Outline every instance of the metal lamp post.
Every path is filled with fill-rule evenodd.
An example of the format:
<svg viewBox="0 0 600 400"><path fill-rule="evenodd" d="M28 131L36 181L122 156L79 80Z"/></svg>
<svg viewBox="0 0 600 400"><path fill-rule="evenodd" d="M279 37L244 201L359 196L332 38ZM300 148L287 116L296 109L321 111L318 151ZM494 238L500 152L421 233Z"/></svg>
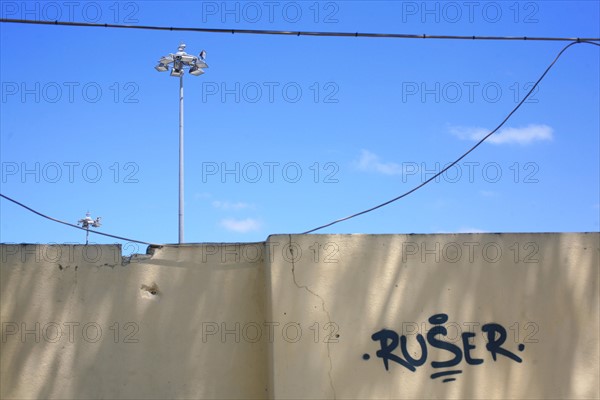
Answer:
<svg viewBox="0 0 600 400"><path fill-rule="evenodd" d="M101 225L101 217L97 217L95 220L91 218L90 213L89 211L88 211L85 218L78 220L78 226L80 223L85 230L86 228L86 245L88 245L89 241L89 228L92 227L100 227Z"/></svg>
<svg viewBox="0 0 600 400"><path fill-rule="evenodd" d="M187 69L190 75L197 76L204 74L203 68L209 67L205 62L206 53L203 49L198 57L188 54L184 50L187 45L180 43L177 53L168 55L161 58L155 69L160 72L167 72L171 66L171 76L180 77L179 104L179 226L178 243L181 244L184 240L184 154L183 133L184 129L183 118L183 80L184 70Z"/></svg>

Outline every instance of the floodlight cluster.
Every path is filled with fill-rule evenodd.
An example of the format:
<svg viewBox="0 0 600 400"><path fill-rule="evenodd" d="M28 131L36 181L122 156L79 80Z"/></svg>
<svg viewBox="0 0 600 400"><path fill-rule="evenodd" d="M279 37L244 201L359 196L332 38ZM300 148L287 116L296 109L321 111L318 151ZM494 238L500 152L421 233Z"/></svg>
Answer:
<svg viewBox="0 0 600 400"><path fill-rule="evenodd" d="M185 52L186 45L182 43L179 45L178 52L174 54L172 53L161 58L155 69L160 72L164 72L169 71L169 66L171 71L170 75L176 77L182 77L186 68L188 68L190 75L197 76L204 74L203 68L207 68L208 66L205 62L206 53L203 49L198 56L191 55Z"/></svg>

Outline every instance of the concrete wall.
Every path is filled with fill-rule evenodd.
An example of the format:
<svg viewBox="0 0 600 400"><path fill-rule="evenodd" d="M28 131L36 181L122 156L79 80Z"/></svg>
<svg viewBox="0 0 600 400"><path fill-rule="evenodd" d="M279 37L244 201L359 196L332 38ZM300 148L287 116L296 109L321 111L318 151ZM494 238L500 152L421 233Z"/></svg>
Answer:
<svg viewBox="0 0 600 400"><path fill-rule="evenodd" d="M122 265L119 246L3 246L0 282L2 334L0 372L2 377L0 398L59 398L63 399L136 398L166 399L173 398L264 398L267 394L267 344L228 340L207 344L202 342L202 321L264 321L265 300L264 267L260 259L255 262L201 262L206 246L158 249L151 258L138 260Z"/></svg>
<svg viewBox="0 0 600 400"><path fill-rule="evenodd" d="M136 256L123 264L118 246L68 246L1 245L0 288L2 335L0 359L1 398L237 398L317 399L330 398L599 398L599 295L600 234L557 234L366 235L275 235L263 243L191 245L151 249L153 254Z"/></svg>

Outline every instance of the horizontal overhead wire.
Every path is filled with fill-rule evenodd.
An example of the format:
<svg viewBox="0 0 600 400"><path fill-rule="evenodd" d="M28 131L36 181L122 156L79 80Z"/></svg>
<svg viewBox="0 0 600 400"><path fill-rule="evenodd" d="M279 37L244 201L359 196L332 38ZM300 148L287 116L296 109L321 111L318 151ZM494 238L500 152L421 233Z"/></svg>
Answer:
<svg viewBox="0 0 600 400"><path fill-rule="evenodd" d="M592 41L600 41L600 38L556 37L507 36L456 35L405 34L397 33L381 33L347 32L303 31L270 30L248 29L209 28L189 27L178 27L143 25L130 25L101 23L79 22L34 20L2 18L0 22L7 23L63 26L94 27L147 30L196 32L203 33L245 34L266 35L304 36L321 37L351 37L374 38L413 39L440 39L463 40L493 40L516 41L567 41L571 42Z"/></svg>

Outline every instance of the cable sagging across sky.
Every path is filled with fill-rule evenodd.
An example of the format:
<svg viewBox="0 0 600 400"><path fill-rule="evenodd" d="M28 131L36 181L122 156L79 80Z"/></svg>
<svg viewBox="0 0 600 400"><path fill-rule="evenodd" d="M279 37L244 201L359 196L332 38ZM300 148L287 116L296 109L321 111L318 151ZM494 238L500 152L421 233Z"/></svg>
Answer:
<svg viewBox="0 0 600 400"><path fill-rule="evenodd" d="M105 236L121 240L154 246L158 246L157 245L147 242L131 239L119 236L87 229L74 224L69 223L46 215L31 208L5 195L0 193L0 197L12 202L42 217L58 223L82 230L96 234Z"/></svg>
<svg viewBox="0 0 600 400"><path fill-rule="evenodd" d="M531 95L543 79L565 51L572 46L581 43L590 44L600 46L600 44L589 41L574 41L565 46L558 54L520 102L512 110L497 127L490 132L464 153L458 158L430 178L406 192L392 199L378 205L343 218L339 219L304 232L301 234L308 234L336 224L359 216L365 214L383 207L399 200L411 194L440 176L459 162L500 129Z"/></svg>

